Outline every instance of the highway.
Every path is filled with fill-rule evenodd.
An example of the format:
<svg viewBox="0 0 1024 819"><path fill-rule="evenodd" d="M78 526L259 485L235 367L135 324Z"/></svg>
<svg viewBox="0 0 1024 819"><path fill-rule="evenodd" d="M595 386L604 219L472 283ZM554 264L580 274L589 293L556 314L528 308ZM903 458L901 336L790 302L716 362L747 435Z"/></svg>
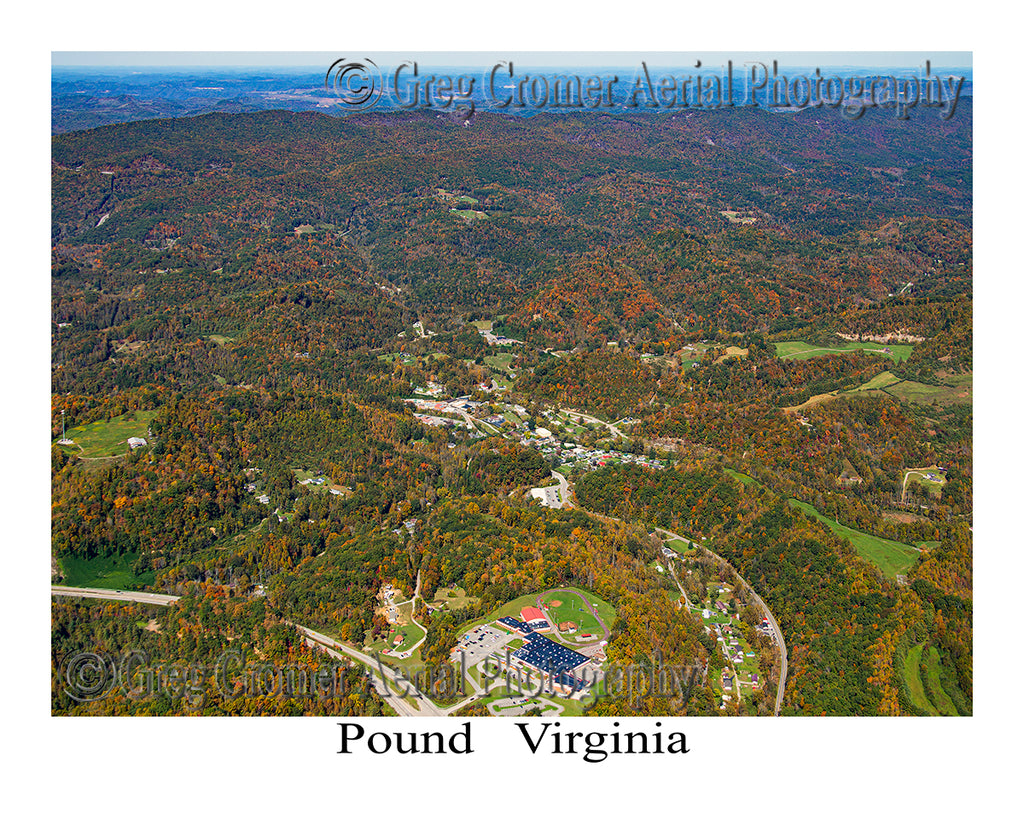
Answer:
<svg viewBox="0 0 1024 819"><path fill-rule="evenodd" d="M312 642L332 656L337 657L340 652L368 667L376 689L385 701L401 716L446 716L446 710L438 707L425 696L411 690L411 683L383 663L379 663L372 657L322 634L287 620ZM379 676L381 670L385 677L401 694L389 688Z"/></svg>
<svg viewBox="0 0 1024 819"><path fill-rule="evenodd" d="M126 601L166 606L177 602L180 598L176 596L144 592L103 589L56 586L51 586L51 596L66 596L83 598L104 599L122 602Z"/></svg>
<svg viewBox="0 0 1024 819"><path fill-rule="evenodd" d="M308 642L315 645L337 659L344 659L339 652L358 661L369 669L376 689L385 701L401 716L444 716L446 711L438 708L428 699L410 692L402 696L389 689L378 673L382 666L384 675L399 691L406 691L411 685L388 667L377 663L374 658L341 644L329 637L297 624L290 623L306 636ZM109 600L117 602L133 602L166 606L177 602L181 597L144 592L72 587L51 586L51 595Z"/></svg>
<svg viewBox="0 0 1024 819"><path fill-rule="evenodd" d="M770 610L758 594L748 586L746 586L765 612L770 625L778 639L778 644L780 648L781 668L774 712L775 717L779 715L784 694L785 684L788 667L788 657L786 645L779 626Z"/></svg>
<svg viewBox="0 0 1024 819"><path fill-rule="evenodd" d="M771 627L774 632L775 640L780 649L780 673L774 712L775 717L779 715L784 694L786 680L788 672L788 655L782 631L770 610L761 598L737 571L737 577L743 586L763 609ZM655 526L655 531L665 536L677 538L692 547L699 545L679 534ZM598 519L620 523L630 523L621 519L611 517L587 510L581 509L587 514ZM703 547L714 559L735 570L723 557ZM677 577L677 584L682 592L682 587Z"/></svg>
<svg viewBox="0 0 1024 819"><path fill-rule="evenodd" d="M785 684L788 671L788 655L782 631L770 610L763 600L752 588L742 576L737 571L737 577L743 586L763 610L774 633L775 638L780 650L780 672L774 711L774 715L778 716L780 712L785 689ZM667 536L678 538L693 547L699 545L676 533L656 527L656 531ZM717 560L726 565L732 565L719 555L704 547L707 552Z"/></svg>
<svg viewBox="0 0 1024 819"><path fill-rule="evenodd" d="M427 697L419 693L399 696L377 675L381 668L388 681L400 691L404 691L411 686L404 678L370 656L296 623L291 623L309 639L334 657L340 652L368 667L378 692L401 716L444 716L479 697L479 691L451 708L440 708ZM173 604L181 597L147 592L56 586L51 586L51 595L134 602L165 606ZM784 694L788 667L788 654L782 631L767 605L742 577L737 573L738 580L763 610L773 632L780 651L780 670L774 714L779 715ZM677 533L656 527L655 531L665 536L678 538L691 546L698 545ZM568 497L568 483L560 473L552 473L559 479L564 496ZM728 562L716 553L706 550L717 560L728 566ZM587 513L608 520L618 520L594 513ZM419 575L413 601L419 593ZM677 576L676 581L682 592L682 587ZM596 618L597 613L587 604Z"/></svg>

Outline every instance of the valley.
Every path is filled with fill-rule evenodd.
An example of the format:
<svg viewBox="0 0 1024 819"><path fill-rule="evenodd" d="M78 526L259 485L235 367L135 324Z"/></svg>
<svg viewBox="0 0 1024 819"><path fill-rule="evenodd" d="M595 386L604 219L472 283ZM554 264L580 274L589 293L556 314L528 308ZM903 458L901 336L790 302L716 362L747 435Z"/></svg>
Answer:
<svg viewBox="0 0 1024 819"><path fill-rule="evenodd" d="M328 665L346 692L326 699L217 692L197 706L181 695L81 703L54 686L53 714L580 716L963 715L972 713L973 485L972 98L963 98L956 118L898 120L876 109L854 123L831 111L778 113L755 108L673 113L541 112L526 119L483 110L464 123L426 111L371 111L338 118L317 111L239 110L73 129L52 136L51 333L51 561L55 583L98 590L99 600L53 596L53 654L97 642L107 651L150 650L184 662L210 664L230 648L252 662ZM619 668L640 676L659 666L686 672L687 689L616 697L576 683ZM569 663L538 696L483 691L489 676L536 674L550 657ZM471 652L464 688L433 684L455 678ZM89 122L86 109L61 117L63 125ZM143 594L173 596L173 605L150 606ZM424 696L394 697L409 683Z"/></svg>

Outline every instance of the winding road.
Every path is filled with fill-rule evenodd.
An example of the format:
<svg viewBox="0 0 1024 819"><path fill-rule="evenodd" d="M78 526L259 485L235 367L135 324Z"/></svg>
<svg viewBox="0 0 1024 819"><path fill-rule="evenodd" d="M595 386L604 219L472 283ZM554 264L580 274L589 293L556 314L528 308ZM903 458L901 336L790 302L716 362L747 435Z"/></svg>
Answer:
<svg viewBox="0 0 1024 819"><path fill-rule="evenodd" d="M593 423L604 427L609 430L613 438L621 438L626 439L629 437L623 433L612 424L575 410L566 409L563 410L568 417L589 423Z"/></svg>
<svg viewBox="0 0 1024 819"><path fill-rule="evenodd" d="M780 650L780 671L774 713L775 717L779 715L785 690L785 684L788 671L788 652L781 629L770 610L763 600L737 571L736 576L742 585L763 610L773 631L776 642ZM678 538L693 547L699 545L688 539L671 531L656 527L654 531L668 536ZM705 547L703 547L710 555L723 564L735 570L728 561Z"/></svg>
<svg viewBox="0 0 1024 819"><path fill-rule="evenodd" d="M742 585L763 610L773 632L775 640L780 650L780 669L776 700L773 715L777 716L780 714L788 671L788 654L782 631L772 613L763 600L729 562L716 553L703 547L714 559L733 570ZM677 538L692 547L699 545L689 539L679 534L659 527L655 527L656 532L671 538ZM604 515L578 507L585 513L600 520L621 523L629 523L628 521ZM682 587L676 577L677 584L682 592Z"/></svg>
<svg viewBox="0 0 1024 819"><path fill-rule="evenodd" d="M415 620L414 616L416 600L420 593L420 587L421 579L420 572L418 571L414 593L411 600L412 606L410 611L409 618L412 624L420 628L423 632L423 636L415 644L399 653L394 653L393 656L398 659L405 659L412 655L413 652L422 645L426 638L427 628Z"/></svg>
<svg viewBox="0 0 1024 819"><path fill-rule="evenodd" d="M408 680L374 658L318 632L287 620L308 639L337 659L339 652L369 668L377 692L402 716L446 716L480 697L480 689L467 674L467 680L475 690L474 694L448 708L441 708L420 692L411 688ZM57 586L52 585L50 595L134 602L165 606L175 604L181 597L145 592ZM780 651L780 669L774 715L779 716L784 695L788 668L788 654L782 631L769 608L742 576L736 572L739 582L765 613ZM604 639L608 638L610 631L593 606L581 595L567 587L547 591L537 597L537 604L552 591L567 591L579 596L604 631ZM655 531L664 536L676 538L693 547L698 545L682 535L656 526ZM566 496L569 490L568 481L559 473L553 472ZM426 639L426 628L416 623L424 632L424 637L400 656L407 657ZM670 569L688 607L690 602L671 564ZM736 571L723 557L703 547L714 559ZM627 522L584 510L588 514L596 518L623 523ZM413 610L420 591L420 576L418 572L413 599ZM389 688L388 681L402 693L397 694ZM387 681L379 677L381 672Z"/></svg>
<svg viewBox="0 0 1024 819"><path fill-rule="evenodd" d="M550 475L558 480L558 487L551 486L535 487L530 490L531 496L538 498L543 506L556 509L567 508L572 508L571 491L570 486L565 476L556 471L552 471Z"/></svg>

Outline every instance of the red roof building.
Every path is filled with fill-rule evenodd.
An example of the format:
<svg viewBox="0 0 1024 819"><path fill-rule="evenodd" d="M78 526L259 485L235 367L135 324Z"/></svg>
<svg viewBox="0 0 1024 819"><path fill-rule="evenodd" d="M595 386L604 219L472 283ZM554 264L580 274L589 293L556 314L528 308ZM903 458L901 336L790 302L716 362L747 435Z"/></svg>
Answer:
<svg viewBox="0 0 1024 819"><path fill-rule="evenodd" d="M530 625L534 631L545 631L550 629L550 624L541 610L535 607L525 607L520 612L522 621Z"/></svg>

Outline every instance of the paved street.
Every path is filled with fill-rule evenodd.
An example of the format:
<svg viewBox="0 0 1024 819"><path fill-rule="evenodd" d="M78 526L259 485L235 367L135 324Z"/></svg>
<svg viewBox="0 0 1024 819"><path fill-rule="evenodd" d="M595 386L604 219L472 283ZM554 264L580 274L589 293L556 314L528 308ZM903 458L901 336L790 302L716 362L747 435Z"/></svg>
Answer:
<svg viewBox="0 0 1024 819"><path fill-rule="evenodd" d="M173 604L181 598L175 596L144 592L57 586L51 586L51 595L113 600L122 602L129 601L165 606Z"/></svg>

